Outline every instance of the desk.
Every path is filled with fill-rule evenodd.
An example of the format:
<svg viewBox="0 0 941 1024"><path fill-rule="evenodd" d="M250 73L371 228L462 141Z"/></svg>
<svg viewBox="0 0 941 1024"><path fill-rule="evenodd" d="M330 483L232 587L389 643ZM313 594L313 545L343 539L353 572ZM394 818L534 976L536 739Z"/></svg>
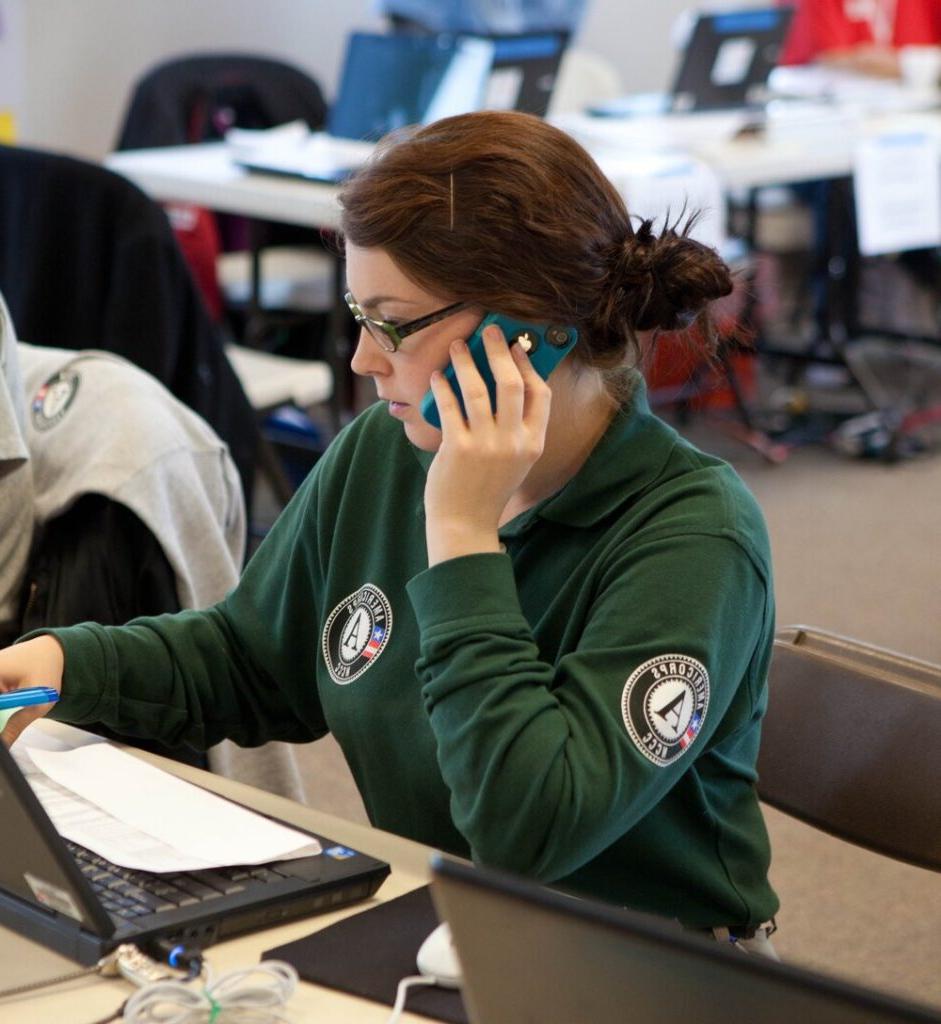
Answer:
<svg viewBox="0 0 941 1024"><path fill-rule="evenodd" d="M680 145L713 168L726 190L738 190L851 175L855 143L864 136L887 130L918 130L941 136L941 118L932 112L882 114L835 121L795 119L756 137L729 138L729 124L715 122L715 131L678 129L671 135L668 123L665 134L656 128L664 119L617 120L578 115L561 118L556 122L592 151L602 148ZM190 202L217 210L318 228L336 229L340 221L336 186L249 172L235 165L224 142L110 153L104 162L109 169L126 176L156 200Z"/></svg>
<svg viewBox="0 0 941 1024"><path fill-rule="evenodd" d="M105 166L127 177L153 198L163 202L177 201L196 204L218 211L308 227L332 229L339 226L339 211L336 186L249 172L235 165L225 143L200 144L117 152L106 157Z"/></svg>
<svg viewBox="0 0 941 1024"><path fill-rule="evenodd" d="M265 813L273 814L290 823L309 829L388 861L393 870L375 897L364 903L221 943L207 950L207 959L216 974L258 962L262 951L299 938L357 912L427 883L429 848L387 833L337 818L231 780L138 751L130 751L180 776ZM0 1001L0 1024L87 1024L113 1013L134 989L122 979L106 979L92 976ZM391 1008L302 981L288 1006L292 1020L330 1024L382 1024ZM0 927L0 989L76 971L79 965ZM402 1021L424 1022L427 1018L405 1013ZM45 721L41 727L55 730L68 727Z"/></svg>

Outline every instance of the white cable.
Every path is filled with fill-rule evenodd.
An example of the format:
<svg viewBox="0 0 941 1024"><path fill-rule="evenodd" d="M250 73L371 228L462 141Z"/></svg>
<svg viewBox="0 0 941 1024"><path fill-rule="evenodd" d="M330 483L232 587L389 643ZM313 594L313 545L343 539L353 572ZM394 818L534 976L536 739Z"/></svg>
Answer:
<svg viewBox="0 0 941 1024"><path fill-rule="evenodd" d="M397 987L395 1001L390 1015L384 1024L397 1024L403 1011L408 989L412 987L424 986L433 986L438 984L438 979L429 975L416 975L401 978Z"/></svg>
<svg viewBox="0 0 941 1024"><path fill-rule="evenodd" d="M214 980L207 971L205 984L198 988L199 978L192 982L176 981L156 982L141 989L129 998L124 1008L124 1021L128 1024L272 1024L289 1021L281 1011L296 989L299 976L293 967L281 961L264 961L257 965L231 971ZM261 975L265 978L249 986L242 983L252 975Z"/></svg>

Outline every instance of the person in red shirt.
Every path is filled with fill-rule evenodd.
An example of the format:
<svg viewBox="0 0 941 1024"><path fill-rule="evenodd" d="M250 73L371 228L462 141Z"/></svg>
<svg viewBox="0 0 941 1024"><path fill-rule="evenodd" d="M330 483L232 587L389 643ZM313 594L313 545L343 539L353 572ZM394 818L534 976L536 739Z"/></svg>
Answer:
<svg viewBox="0 0 941 1024"><path fill-rule="evenodd" d="M780 60L784 64L801 64L818 61L865 73L894 77L899 75L898 49L905 46L941 44L941 2L937 0L797 0L795 17Z"/></svg>
<svg viewBox="0 0 941 1024"><path fill-rule="evenodd" d="M797 65L814 62L854 72L888 78L902 78L900 51L908 46L941 46L941 0L778 0L783 5L796 6L795 15L780 57L780 64ZM839 307L850 310L849 319L854 322L858 304L854 270L845 271L842 281L829 280L827 269L835 257L849 269L858 266L859 257L851 190L837 189L832 181L824 180L793 185L794 192L811 206L814 215L815 235L820 253L813 276L814 316L820 341L831 337L833 315L844 318ZM941 291L937 249L903 252L897 262L934 296L941 318ZM839 292L834 302L833 287Z"/></svg>

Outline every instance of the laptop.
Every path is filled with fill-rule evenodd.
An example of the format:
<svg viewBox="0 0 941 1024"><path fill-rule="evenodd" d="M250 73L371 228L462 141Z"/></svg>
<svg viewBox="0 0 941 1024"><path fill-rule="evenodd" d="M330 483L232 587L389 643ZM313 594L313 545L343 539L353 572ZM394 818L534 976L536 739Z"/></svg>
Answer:
<svg viewBox="0 0 941 1024"><path fill-rule="evenodd" d="M317 835L324 852L316 856L261 865L241 866L168 874L156 874L119 867L85 848L61 838L6 746L0 743L0 802L4 817L3 855L0 859L0 924L83 964L91 965L120 943L131 942L145 950L155 950L155 943L183 941L202 948L231 936L257 930L370 897L390 872L387 864Z"/></svg>
<svg viewBox="0 0 941 1024"><path fill-rule="evenodd" d="M465 43L477 40L490 45L490 59L483 95L475 109L515 110L541 117L546 117L558 75L562 58L569 40L569 34L562 30L484 37L463 37Z"/></svg>
<svg viewBox="0 0 941 1024"><path fill-rule="evenodd" d="M427 124L441 118L481 109L515 109L542 116L547 110L568 36L563 31L507 36L377 34L354 32L349 38L337 96L329 111L326 131L308 134L299 144L266 146L235 154L235 163L249 170L329 183L340 183L369 157L374 142L394 129L413 124Z"/></svg>
<svg viewBox="0 0 941 1024"><path fill-rule="evenodd" d="M565 1024L584 1021L593 1024L657 1024L669 1020L692 1020L699 1024L725 1024L754 1021L763 1024L901 1024L941 1022L938 1011L757 955L743 954L733 946L697 936L666 920L567 895L509 876L438 856L432 862L432 892L439 916L449 924L463 972L463 995L471 1024L504 1024L508 1021Z"/></svg>
<svg viewBox="0 0 941 1024"><path fill-rule="evenodd" d="M777 62L794 15L793 7L782 6L698 13L695 18L670 90L665 93L649 93L625 96L591 108L590 114L617 117L671 113L687 113L744 109L761 109L768 98L768 79Z"/></svg>

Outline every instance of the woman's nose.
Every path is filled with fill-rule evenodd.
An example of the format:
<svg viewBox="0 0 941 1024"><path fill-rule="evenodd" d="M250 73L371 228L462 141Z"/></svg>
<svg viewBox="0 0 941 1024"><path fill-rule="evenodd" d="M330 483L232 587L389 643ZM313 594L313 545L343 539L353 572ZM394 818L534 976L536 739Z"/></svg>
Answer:
<svg viewBox="0 0 941 1024"><path fill-rule="evenodd" d="M376 376L388 372L389 365L388 355L369 334L365 328L360 328L356 346L350 364L352 371L356 374L362 376Z"/></svg>

